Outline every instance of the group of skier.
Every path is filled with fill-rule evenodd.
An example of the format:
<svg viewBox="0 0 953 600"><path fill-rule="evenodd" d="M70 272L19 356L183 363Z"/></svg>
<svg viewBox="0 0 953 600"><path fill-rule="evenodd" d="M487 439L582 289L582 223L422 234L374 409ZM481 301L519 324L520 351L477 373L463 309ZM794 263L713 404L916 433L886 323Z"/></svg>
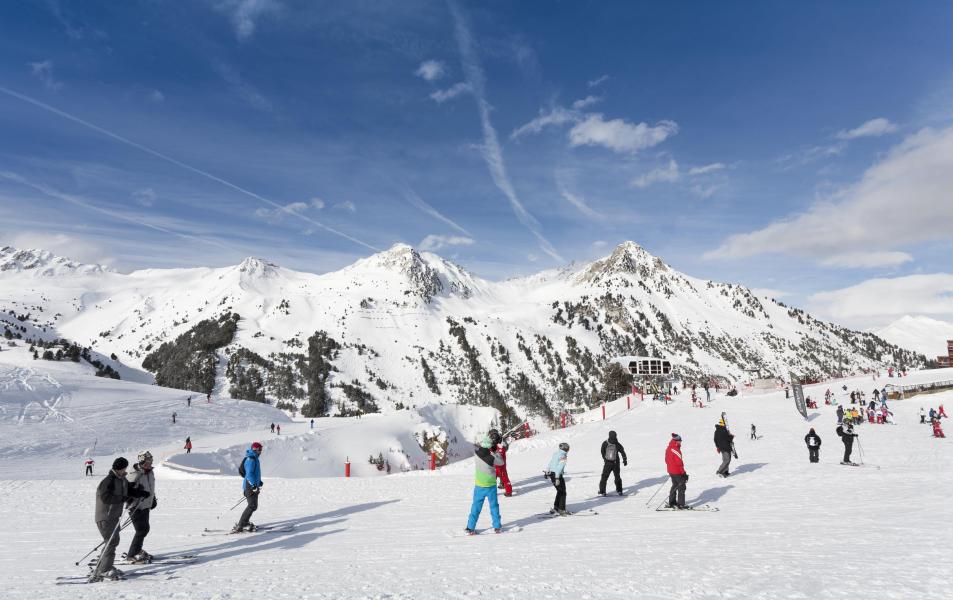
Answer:
<svg viewBox="0 0 953 600"><path fill-rule="evenodd" d="M929 421L933 430L933 436L939 438L946 438L940 422L942 418L948 418L944 408L943 404L940 404L938 409L930 408L929 413ZM920 423L922 424L926 422L926 414L922 406L920 409Z"/></svg>

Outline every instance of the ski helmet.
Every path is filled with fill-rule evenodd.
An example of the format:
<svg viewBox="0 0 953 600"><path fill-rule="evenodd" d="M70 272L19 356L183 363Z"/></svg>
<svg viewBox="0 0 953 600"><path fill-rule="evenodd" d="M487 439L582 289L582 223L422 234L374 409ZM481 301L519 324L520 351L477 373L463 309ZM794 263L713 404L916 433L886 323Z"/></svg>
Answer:
<svg viewBox="0 0 953 600"><path fill-rule="evenodd" d="M567 451L568 452L570 448L569 444L565 442L563 442L559 444L559 449L563 451Z"/></svg>
<svg viewBox="0 0 953 600"><path fill-rule="evenodd" d="M148 450L144 450L139 453L137 457L138 464L146 463L145 462L154 460L152 454Z"/></svg>

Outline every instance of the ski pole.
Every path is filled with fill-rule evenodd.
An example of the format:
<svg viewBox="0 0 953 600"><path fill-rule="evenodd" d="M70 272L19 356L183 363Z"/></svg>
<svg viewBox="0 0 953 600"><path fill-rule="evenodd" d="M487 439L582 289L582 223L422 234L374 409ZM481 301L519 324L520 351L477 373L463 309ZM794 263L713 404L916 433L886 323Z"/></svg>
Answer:
<svg viewBox="0 0 953 600"><path fill-rule="evenodd" d="M858 444L858 447L860 455L860 459L861 464L864 464L864 455L861 442L860 443L859 435L856 439Z"/></svg>
<svg viewBox="0 0 953 600"><path fill-rule="evenodd" d="M133 515L140 510L138 507L130 511L128 520L123 524L117 522L112 534L104 543L105 545L97 559L95 568L92 575L96 576L100 574L102 565L102 559L104 554L112 540L118 533L132 522ZM75 565L79 566L79 560ZM86 555L87 556L92 553L92 551Z"/></svg>
<svg viewBox="0 0 953 600"><path fill-rule="evenodd" d="M667 481L663 479L663 480L657 488L651 497L646 503L645 506L649 506L649 505L656 496L657 494L662 488L666 482Z"/></svg>
<svg viewBox="0 0 953 600"><path fill-rule="evenodd" d="M107 542L104 540L98 544L98 545L88 552L80 559L74 563L77 566L79 566L83 559L87 558L91 554L97 550ZM125 522L120 525L116 524L120 531L126 528L131 522L131 516Z"/></svg>
<svg viewBox="0 0 953 600"><path fill-rule="evenodd" d="M218 516L215 520L218 520L225 516L230 512L240 505L240 504L246 500L244 496L244 494L241 499L234 505L226 511Z"/></svg>

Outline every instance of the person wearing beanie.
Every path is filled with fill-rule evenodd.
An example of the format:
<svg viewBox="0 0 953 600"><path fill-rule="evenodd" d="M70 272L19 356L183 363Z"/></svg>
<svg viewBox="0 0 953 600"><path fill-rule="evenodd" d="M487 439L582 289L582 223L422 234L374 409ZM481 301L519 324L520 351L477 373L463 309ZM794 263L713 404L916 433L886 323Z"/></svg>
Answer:
<svg viewBox="0 0 953 600"><path fill-rule="evenodd" d="M617 494L620 496L624 495L622 487L622 483L620 471L620 456L623 465L627 465L627 457L624 448L617 438L617 433L611 430L608 434L608 439L604 441L601 447L601 455L604 461L604 465L599 484L599 495L605 496L609 474L613 474Z"/></svg>
<svg viewBox="0 0 953 600"><path fill-rule="evenodd" d="M681 444L682 438L676 433L671 433L671 439L666 450L665 459L667 471L671 478L672 486L670 490L667 506L668 508L683 509L687 508L685 501L686 486L689 476L685 470L681 450Z"/></svg>
<svg viewBox="0 0 953 600"><path fill-rule="evenodd" d="M566 500L567 496L566 485L564 477L565 469L568 459L568 452L570 447L568 443L562 441L551 458L547 472L550 480L556 489L556 494L553 509L549 512L563 516L568 516L571 514L566 509Z"/></svg>
<svg viewBox="0 0 953 600"><path fill-rule="evenodd" d="M141 497L142 491L130 490L125 478L128 461L122 456L113 461L111 469L97 487L94 519L98 530L104 541L104 547L89 577L89 582L97 582L106 579L122 579L123 573L114 567L115 550L119 543L119 525L124 503L130 496Z"/></svg>
<svg viewBox="0 0 953 600"><path fill-rule="evenodd" d="M731 461L733 450L733 436L727 428L724 420L720 420L716 425L714 435L714 442L717 451L721 453L722 462L719 468L717 469L716 474L723 477L729 477L729 466Z"/></svg>
<svg viewBox="0 0 953 600"><path fill-rule="evenodd" d="M243 531L254 531L257 527L249 520L258 507L258 497L263 484L261 479L260 456L263 450L261 442L254 442L247 451L239 472L243 477L243 494L246 498L247 504L237 524L232 528L232 533L239 533Z"/></svg>
<svg viewBox="0 0 953 600"><path fill-rule="evenodd" d="M819 450L822 442L818 434L816 433L814 428L811 428L809 432L804 439L809 451L809 460L811 463L815 463L819 462Z"/></svg>
<svg viewBox="0 0 953 600"><path fill-rule="evenodd" d="M496 533L502 533L501 518L498 499L496 467L504 465L501 457L493 451L495 444L493 439L488 435L483 437L479 444L474 444L475 482L470 512L465 532L473 536L476 532L476 526L485 501L489 503L492 525Z"/></svg>
<svg viewBox="0 0 953 600"><path fill-rule="evenodd" d="M157 505L157 500L155 494L155 478L153 470L153 455L147 450L139 453L136 463L126 477L130 489L137 489L147 493L142 497L129 499L126 506L136 533L126 554L127 561L138 564L151 562L153 556L143 550L143 543L150 530L150 513Z"/></svg>

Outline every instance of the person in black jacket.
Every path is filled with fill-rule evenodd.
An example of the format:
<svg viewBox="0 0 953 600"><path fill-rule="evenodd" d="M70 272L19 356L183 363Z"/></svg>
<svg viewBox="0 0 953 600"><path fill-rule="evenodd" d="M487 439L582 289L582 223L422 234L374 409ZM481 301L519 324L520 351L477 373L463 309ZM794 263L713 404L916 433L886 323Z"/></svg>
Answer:
<svg viewBox="0 0 953 600"><path fill-rule="evenodd" d="M733 448L733 436L727 428L724 420L720 420L715 428L714 441L716 448L721 454L722 458L722 462L716 473L720 476L725 477L729 477L729 467L732 456Z"/></svg>
<svg viewBox="0 0 953 600"><path fill-rule="evenodd" d="M128 462L125 458L119 457L112 463L112 468L97 487L94 519L105 544L100 556L88 579L90 583L101 581L105 578L114 580L123 578L123 573L114 567L115 550L120 541L119 532L124 503L131 498L141 498L149 495L149 493L129 486L126 477Z"/></svg>
<svg viewBox="0 0 953 600"><path fill-rule="evenodd" d="M841 438L844 444L845 448L844 456L841 464L850 465L856 465L850 460L853 442L858 435L854 433L851 425L847 424L846 428L842 425L837 427L836 432Z"/></svg>
<svg viewBox="0 0 953 600"><path fill-rule="evenodd" d="M611 430L608 435L608 439L604 441L601 447L601 455L604 461L604 465L599 485L599 494L605 497L608 478L610 473L614 474L614 480L617 494L621 496L624 495L622 486L622 482L620 472L620 456L623 465L627 465L627 457L624 448L617 438L617 433Z"/></svg>
<svg viewBox="0 0 953 600"><path fill-rule="evenodd" d="M812 427L804 439L809 451L809 459L811 463L815 463L819 462L819 451L821 444L821 439L817 434Z"/></svg>

